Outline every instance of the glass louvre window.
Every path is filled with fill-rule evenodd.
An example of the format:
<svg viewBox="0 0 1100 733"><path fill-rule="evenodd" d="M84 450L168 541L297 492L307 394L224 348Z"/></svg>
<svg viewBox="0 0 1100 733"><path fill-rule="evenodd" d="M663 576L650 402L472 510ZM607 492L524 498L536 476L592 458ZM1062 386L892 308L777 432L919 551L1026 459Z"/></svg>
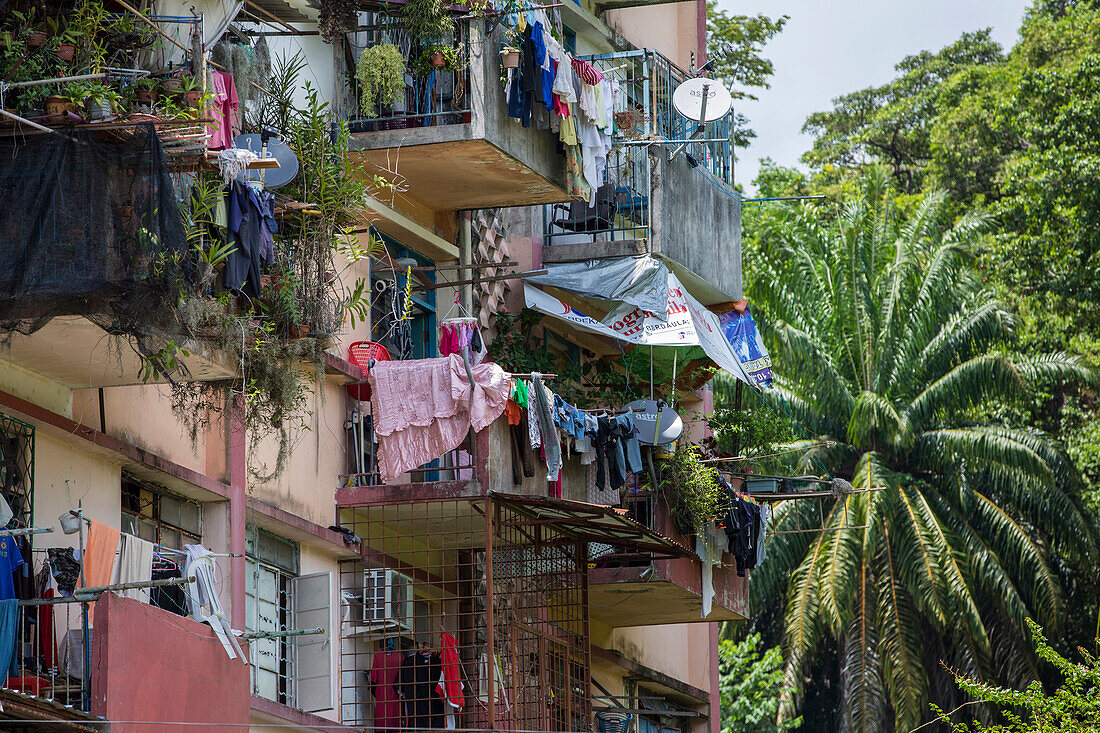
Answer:
<svg viewBox="0 0 1100 733"><path fill-rule="evenodd" d="M298 574L299 552L297 544L251 526L247 531L246 558L246 629L250 632L279 632L293 629L293 592L294 579ZM285 637L253 639L250 644L252 689L255 694L286 705L294 705L293 682L293 644Z"/></svg>
<svg viewBox="0 0 1100 733"><path fill-rule="evenodd" d="M199 503L163 492L128 478L123 477L121 503L122 507L121 526L122 531L160 545L180 550L184 544L200 544L202 535L202 509Z"/></svg>

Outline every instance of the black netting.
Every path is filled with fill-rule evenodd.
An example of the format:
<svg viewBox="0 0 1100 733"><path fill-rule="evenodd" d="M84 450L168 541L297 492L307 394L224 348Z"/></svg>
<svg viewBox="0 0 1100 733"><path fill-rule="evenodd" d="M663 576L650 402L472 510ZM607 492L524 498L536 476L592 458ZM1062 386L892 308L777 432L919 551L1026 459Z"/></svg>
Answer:
<svg viewBox="0 0 1100 733"><path fill-rule="evenodd" d="M163 149L152 125L141 125L122 141L113 133L68 129L61 133L0 140L0 331L30 334L58 315L84 315L112 333L140 336L170 322L181 287L194 282L196 265L188 250L184 224L173 191Z"/></svg>

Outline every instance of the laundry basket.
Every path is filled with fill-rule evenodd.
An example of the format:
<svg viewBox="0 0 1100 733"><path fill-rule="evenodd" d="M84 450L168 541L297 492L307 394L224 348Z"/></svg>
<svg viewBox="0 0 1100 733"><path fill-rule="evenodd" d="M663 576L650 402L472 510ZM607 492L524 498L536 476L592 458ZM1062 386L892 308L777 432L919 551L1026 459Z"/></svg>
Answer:
<svg viewBox="0 0 1100 733"><path fill-rule="evenodd" d="M597 728L600 733L626 733L634 714L614 711L597 711L595 715L597 722Z"/></svg>
<svg viewBox="0 0 1100 733"><path fill-rule="evenodd" d="M351 344L349 348L349 361L360 368L366 374L369 370L371 361L390 361L391 357L386 347L381 344L370 341L359 341ZM365 401L370 400L371 390L369 383L347 385L349 396L356 400Z"/></svg>

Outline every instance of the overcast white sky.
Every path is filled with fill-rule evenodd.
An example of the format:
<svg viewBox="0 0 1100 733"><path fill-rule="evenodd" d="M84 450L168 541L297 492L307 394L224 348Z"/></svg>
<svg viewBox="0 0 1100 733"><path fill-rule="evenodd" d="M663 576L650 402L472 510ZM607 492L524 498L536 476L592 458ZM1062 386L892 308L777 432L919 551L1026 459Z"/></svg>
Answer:
<svg viewBox="0 0 1100 733"><path fill-rule="evenodd" d="M895 77L893 66L904 56L924 50L937 50L958 38L964 32L992 26L993 36L1006 50L1014 43L1024 10L1030 0L812 0L719 0L720 7L734 14L790 15L786 28L764 49L764 56L774 61L775 71L771 88L758 92L759 100L738 102L740 110L748 116L758 136L753 145L740 153L735 178L751 192L760 157L769 157L784 165L794 165L812 142L799 131L808 114L830 108L831 98L865 87L884 83Z"/></svg>

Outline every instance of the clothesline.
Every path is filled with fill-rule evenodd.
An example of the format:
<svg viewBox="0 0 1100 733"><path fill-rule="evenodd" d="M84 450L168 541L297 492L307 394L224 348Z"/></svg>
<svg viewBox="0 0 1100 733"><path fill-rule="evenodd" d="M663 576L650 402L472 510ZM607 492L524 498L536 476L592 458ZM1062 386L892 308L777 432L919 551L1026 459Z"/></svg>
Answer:
<svg viewBox="0 0 1100 733"><path fill-rule="evenodd" d="M79 603L95 601L94 597L108 591L151 588L192 583L196 581L195 576L184 578L175 578L159 580L127 582L102 586L82 587L74 588L74 595L70 597L41 598L18 600L19 606L30 606L53 605L63 603Z"/></svg>
<svg viewBox="0 0 1100 733"><path fill-rule="evenodd" d="M40 534L54 532L53 528L29 527L31 528L20 528L0 530L0 536L16 536Z"/></svg>

